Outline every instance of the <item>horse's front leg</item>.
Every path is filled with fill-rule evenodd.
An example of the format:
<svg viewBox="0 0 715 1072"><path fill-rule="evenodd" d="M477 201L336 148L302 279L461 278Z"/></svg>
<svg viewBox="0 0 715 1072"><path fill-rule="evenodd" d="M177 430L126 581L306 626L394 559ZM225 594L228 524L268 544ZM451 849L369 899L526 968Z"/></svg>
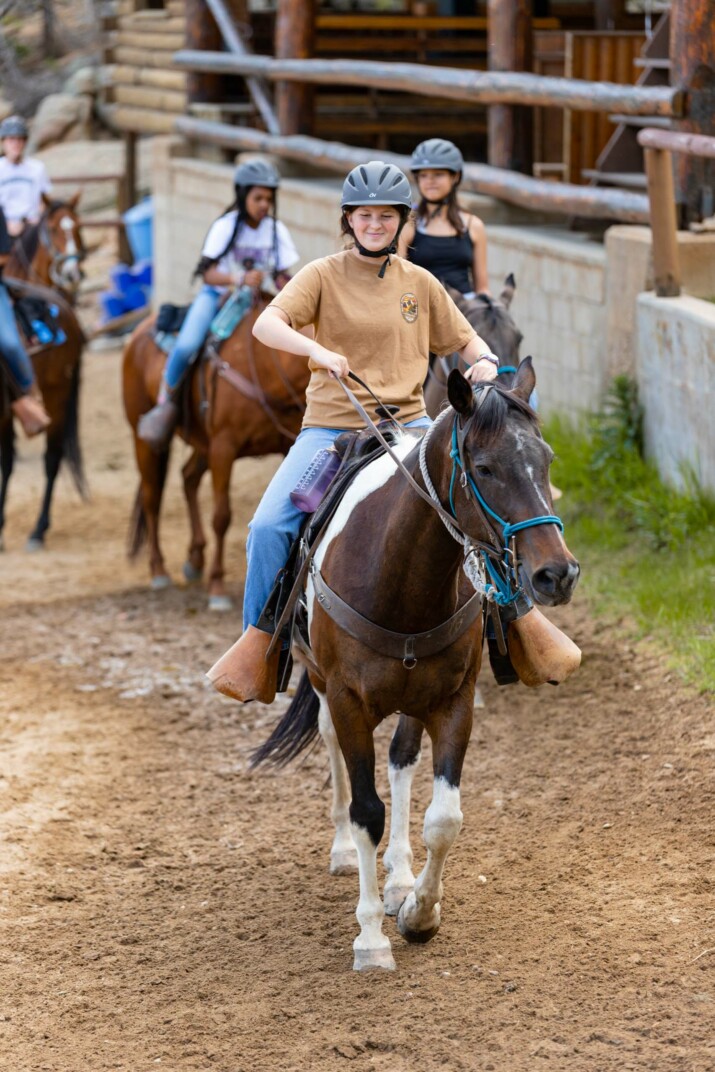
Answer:
<svg viewBox="0 0 715 1072"><path fill-rule="evenodd" d="M384 902L386 914L394 916L414 886L415 880L412 870L413 855L410 844L409 831L412 781L420 759L421 740L424 727L419 721L402 714L390 746L388 774L391 788L391 816L389 845L382 859L388 874L384 889Z"/></svg>
<svg viewBox="0 0 715 1072"><path fill-rule="evenodd" d="M14 464L14 431L11 417L0 421L0 551L4 550L4 543L3 534L5 522L5 507L8 487Z"/></svg>
<svg viewBox="0 0 715 1072"><path fill-rule="evenodd" d="M351 785L352 799L349 809L353 839L357 850L360 892L356 915L361 931L353 943L354 955L353 969L358 971L376 968L394 970L395 966L389 938L381 931L385 915L377 878L377 851L384 832L385 818L385 807L375 788L375 757L373 737L374 727L360 702L341 684L332 690L328 685L328 700L340 746L345 758Z"/></svg>
<svg viewBox="0 0 715 1072"><path fill-rule="evenodd" d="M208 460L205 452L195 449L182 469L185 499L187 504L191 533L191 541L187 558L183 568L184 578L190 582L201 580L204 567L204 554L206 542L198 501L198 493L200 482L208 467Z"/></svg>
<svg viewBox="0 0 715 1072"><path fill-rule="evenodd" d="M330 873L334 875L354 874L358 869L358 858L351 830L349 810L351 797L346 765L341 751L325 694L318 693L320 703L319 716L319 729L327 750L330 765L333 799L331 815L335 828L335 832L330 854Z"/></svg>
<svg viewBox="0 0 715 1072"><path fill-rule="evenodd" d="M28 539L26 546L27 551L35 551L43 549L45 535L50 527L50 518L53 493L56 480L63 456L63 444L64 430L62 425L55 424L48 429L44 463L46 483L41 509L33 530Z"/></svg>
<svg viewBox="0 0 715 1072"><path fill-rule="evenodd" d="M463 686L446 707L434 713L427 725L433 744L433 763L434 779L433 798L425 814L424 827L424 840L427 850L427 861L416 881L414 889L405 900L398 914L398 929L408 941L427 942L436 934L440 925L443 890L442 879L446 856L458 836L462 823L459 786L463 762L472 727L474 680L472 676L467 688Z"/></svg>
<svg viewBox="0 0 715 1072"><path fill-rule="evenodd" d="M209 465L212 477L214 505L212 521L215 539L214 552L209 578L209 609L221 612L231 610L233 603L225 588L224 551L225 536L231 521L230 486L231 469L236 455L235 447L229 436L217 434L211 438L209 452Z"/></svg>

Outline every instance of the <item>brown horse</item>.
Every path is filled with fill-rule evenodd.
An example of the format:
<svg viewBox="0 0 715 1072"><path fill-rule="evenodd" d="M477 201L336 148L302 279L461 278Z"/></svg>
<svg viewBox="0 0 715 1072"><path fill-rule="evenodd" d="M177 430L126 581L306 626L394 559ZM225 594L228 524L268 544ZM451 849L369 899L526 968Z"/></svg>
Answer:
<svg viewBox="0 0 715 1072"><path fill-rule="evenodd" d="M185 394L184 415L177 432L194 450L182 471L192 536L183 573L188 581L198 580L203 572L206 540L198 506L198 488L203 474L210 468L213 483L215 551L209 577L209 608L226 611L232 605L224 586L224 540L231 518L229 488L232 465L236 458L287 453L300 429L305 405L305 392L310 374L307 364L291 355L269 349L252 337L252 325L266 304L262 299L224 343L218 359L195 364ZM127 344L124 357L123 384L125 411L133 430L140 478L130 537L130 556L134 558L148 535L152 588L162 588L171 584L159 543L159 514L170 452L157 454L135 434L140 416L151 408L157 398L166 354L156 344L153 333L154 317L138 325Z"/></svg>
<svg viewBox="0 0 715 1072"><path fill-rule="evenodd" d="M500 359L500 367L508 378L502 381L508 385L512 382L512 374L519 360L519 348L523 337L509 310L516 287L514 276L510 273L505 280L504 287L497 300L486 294L478 294L473 298L467 298L450 286L444 285L447 292L474 329ZM464 373L466 366L456 353L444 359L430 354L430 368L424 391L426 409L430 417L435 418L447 399L447 378L452 368L458 368Z"/></svg>
<svg viewBox="0 0 715 1072"><path fill-rule="evenodd" d="M74 305L83 275L81 265L86 255L79 218L76 211L80 193L65 201L54 200L42 194L44 208L38 224L27 227L15 242L6 267L7 274L15 278L57 288Z"/></svg>
<svg viewBox="0 0 715 1072"><path fill-rule="evenodd" d="M13 298L38 298L57 307L57 324L66 337L60 344L32 345L30 352L37 381L51 422L46 434L47 444L44 461L46 485L39 515L27 543L28 551L43 548L45 535L50 526L50 513L54 485L62 461L68 465L80 496L85 500L87 493L79 437L78 417L82 351L85 341L84 333L71 305L79 282L79 264L84 254L75 198L68 202L48 202L38 224L29 226L16 241L4 272L4 280ZM5 518L5 501L15 459L14 431L11 412L7 404L9 392L0 389L0 549Z"/></svg>
<svg viewBox="0 0 715 1072"><path fill-rule="evenodd" d="M384 455L359 473L332 518L311 563L303 614L310 650L299 634L294 650L309 666L289 710L255 758L285 759L307 745L319 728L328 748L332 772L336 834L331 853L331 871L341 873L358 864L360 892L356 915L361 929L354 943L354 969L395 967L389 939L382 931L384 913L398 914L398 929L409 941L426 942L439 930L445 859L461 828L460 777L472 727L474 686L480 666L483 628L480 608L486 599L503 607L525 596L546 606L569 602L580 572L562 537L560 520L552 514L548 475L552 452L540 435L536 416L527 403L536 383L530 357L521 362L510 391L498 383L472 387L456 369L449 375L449 406L418 444L406 434L392 450L407 472L400 472L394 456ZM423 823L427 862L415 881L409 839L410 787L419 757L424 728L431 738L435 790ZM375 788L374 730L389 714L402 712L390 749L391 835L384 861L388 872L383 901L378 889L377 852L384 831L385 808Z"/></svg>

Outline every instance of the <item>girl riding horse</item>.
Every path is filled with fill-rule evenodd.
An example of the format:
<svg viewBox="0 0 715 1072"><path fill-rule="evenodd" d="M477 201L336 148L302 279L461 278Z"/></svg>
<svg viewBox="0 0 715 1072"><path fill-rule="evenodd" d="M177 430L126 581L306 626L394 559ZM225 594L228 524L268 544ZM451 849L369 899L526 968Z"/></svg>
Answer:
<svg viewBox="0 0 715 1072"><path fill-rule="evenodd" d="M458 351L470 366L469 380L494 379L498 360L458 310L436 279L427 271L395 255L399 236L411 212L411 187L405 175L395 166L378 160L354 168L343 183L341 230L353 242L348 249L308 264L282 290L255 323L254 334L263 343L308 359L311 371L303 430L270 484L249 527L242 637L208 674L219 690L240 701L257 699L270 704L276 695L278 650L265 662L272 636L257 627L260 615L304 516L288 496L318 450L331 445L342 431L361 427L361 421L337 382L353 370L378 390L384 403L399 407L401 422L407 427L428 427L422 390L430 349L440 353ZM313 323L316 337L309 340L299 329ZM355 390L363 406L372 406L367 391Z"/></svg>
<svg viewBox="0 0 715 1072"><path fill-rule="evenodd" d="M32 364L21 341L10 296L2 278L2 273L9 256L12 244L7 228L4 212L0 207L0 358L10 378L12 392L17 396L11 404L12 412L19 420L27 437L37 435L49 428L50 419L42 403Z"/></svg>
<svg viewBox="0 0 715 1072"><path fill-rule="evenodd" d="M451 142L437 137L419 144L412 154L411 169L420 193L420 200L416 209L416 219L407 223L400 237L399 252L414 263L423 267L468 298L474 298L477 293L489 295L487 267L487 242L484 224L478 217L462 210L457 198L457 190L461 181L464 162L461 151Z"/></svg>
<svg viewBox="0 0 715 1072"><path fill-rule="evenodd" d="M219 306L228 289L245 285L258 289L274 286L279 289L288 280L287 271L300 259L287 228L275 217L276 195L280 180L277 172L266 162L256 160L240 164L234 173L235 203L210 226L196 272L203 277L204 285L190 307L175 344L169 355L157 404L139 420L138 437L158 452L165 450L175 430L179 416L178 396L193 357L200 349Z"/></svg>

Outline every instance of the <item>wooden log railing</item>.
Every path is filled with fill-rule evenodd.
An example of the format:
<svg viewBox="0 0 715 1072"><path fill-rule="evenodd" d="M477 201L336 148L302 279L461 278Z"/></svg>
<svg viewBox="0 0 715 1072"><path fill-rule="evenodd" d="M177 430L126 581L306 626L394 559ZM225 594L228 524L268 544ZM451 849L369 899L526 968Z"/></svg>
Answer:
<svg viewBox="0 0 715 1072"><path fill-rule="evenodd" d="M422 95L490 104L507 103L534 106L557 106L589 111L610 111L631 115L679 116L683 111L682 93L674 87L640 87L536 75L522 72L486 72L398 63L388 64L371 61L304 59L295 60L256 56L238 56L227 53L183 49L173 56L175 66L188 70L247 75L261 75L272 81L291 81L334 85L339 84L405 91Z"/></svg>
<svg viewBox="0 0 715 1072"><path fill-rule="evenodd" d="M587 187L544 181L510 171L479 164L466 164L463 173L462 188L492 196L521 207L589 218L618 220L623 222L642 223L649 221L648 199L645 195L609 188ZM219 145L226 148L264 152L314 165L343 174L349 169L374 157L374 150L333 142L329 142L303 135L275 136L253 129L186 117L178 117L173 128L189 140ZM380 158L408 170L410 157L381 151Z"/></svg>
<svg viewBox="0 0 715 1072"><path fill-rule="evenodd" d="M651 128L645 128L638 132L638 141L644 150L650 209L650 223L652 234L655 289L657 295L663 297L679 296L681 289L681 279L677 235L677 214L674 185L673 153L715 159L715 137Z"/></svg>

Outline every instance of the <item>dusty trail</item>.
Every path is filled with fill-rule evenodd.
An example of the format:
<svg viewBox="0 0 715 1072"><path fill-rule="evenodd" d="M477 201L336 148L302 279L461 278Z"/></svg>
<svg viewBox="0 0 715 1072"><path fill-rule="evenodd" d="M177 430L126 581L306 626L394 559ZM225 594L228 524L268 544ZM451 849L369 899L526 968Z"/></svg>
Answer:
<svg viewBox="0 0 715 1072"><path fill-rule="evenodd" d="M146 563L126 564L123 544L136 478L118 396L118 354L88 354L83 401L83 438L94 501L82 506L63 477L46 553L29 557L21 549L40 495L39 449L26 443L11 492L6 553L0 557L0 804L3 836L0 857L0 1067L17 1072L82 1072L91 1069L247 1072L492 1070L572 1069L705 1072L715 1067L715 965L712 705L681 691L651 656L614 644L610 629L592 623L581 598L557 616L586 652L576 680L549 690L497 689L488 675L463 782L464 828L448 866L442 931L428 947L408 947L389 920L398 972L359 977L350 970L357 880L327 876L330 829L325 756L318 749L299 767L280 774L247 772L247 751L265 736L277 712L254 704L244 710L204 688L203 671L234 637L239 616L211 616L201 590L146 591ZM270 459L234 467L234 518L228 560L233 594L240 600L244 525L276 460ZM177 578L188 539L174 460L163 526L168 563ZM432 786L424 760L417 779L413 843L421 863L420 823ZM381 791L385 795L388 725L379 732Z"/></svg>

